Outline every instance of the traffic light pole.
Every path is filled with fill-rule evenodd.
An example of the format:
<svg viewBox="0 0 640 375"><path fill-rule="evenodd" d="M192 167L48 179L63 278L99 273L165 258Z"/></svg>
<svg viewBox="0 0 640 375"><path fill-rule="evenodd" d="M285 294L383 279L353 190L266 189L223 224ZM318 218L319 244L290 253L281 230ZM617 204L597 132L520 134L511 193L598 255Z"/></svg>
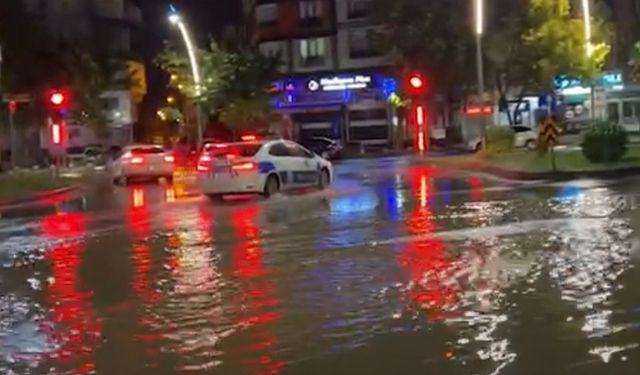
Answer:
<svg viewBox="0 0 640 375"><path fill-rule="evenodd" d="M16 144L16 134L14 118L14 111L10 110L9 113L9 117L10 139L10 152L11 150L10 160L12 169L16 168L16 153L17 149Z"/></svg>
<svg viewBox="0 0 640 375"><path fill-rule="evenodd" d="M485 87L484 76L483 49L482 42L482 33L476 33L476 63L477 69L478 91L478 104L482 111L485 105L484 100ZM484 149L486 145L486 136L487 120L484 114L481 116L482 134L482 148Z"/></svg>

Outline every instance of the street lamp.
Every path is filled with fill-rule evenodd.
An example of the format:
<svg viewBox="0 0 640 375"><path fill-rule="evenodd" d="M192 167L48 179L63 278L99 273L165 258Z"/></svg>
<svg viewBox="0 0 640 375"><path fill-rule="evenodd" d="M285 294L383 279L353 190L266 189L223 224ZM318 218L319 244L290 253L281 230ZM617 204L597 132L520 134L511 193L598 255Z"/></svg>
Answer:
<svg viewBox="0 0 640 375"><path fill-rule="evenodd" d="M201 104L199 98L201 94L201 79L200 72L193 44L187 28L180 15L174 6L170 4L170 12L168 18L170 23L178 27L182 36L187 49L189 59L193 77L195 89L196 99L197 131L197 143L200 147L203 137L202 114Z"/></svg>
<svg viewBox="0 0 640 375"><path fill-rule="evenodd" d="M589 61L590 63L594 53L592 41L592 37L590 7L589 0L582 0L583 15L584 19L585 27L586 51L588 63ZM593 121L595 118L595 86L593 82L593 76L592 81L590 86L591 118Z"/></svg>
<svg viewBox="0 0 640 375"><path fill-rule="evenodd" d="M590 15L590 11L589 0L582 0L583 14L585 25L586 46L586 50L587 56L590 59L593 55L592 32L591 28Z"/></svg>
<svg viewBox="0 0 640 375"><path fill-rule="evenodd" d="M477 76L478 84L479 106L484 109L484 93L485 89L484 78L483 55L482 39L484 32L484 0L475 0L475 23L476 45L476 56ZM482 136L484 137L486 132L486 120L484 116L482 118L483 132Z"/></svg>

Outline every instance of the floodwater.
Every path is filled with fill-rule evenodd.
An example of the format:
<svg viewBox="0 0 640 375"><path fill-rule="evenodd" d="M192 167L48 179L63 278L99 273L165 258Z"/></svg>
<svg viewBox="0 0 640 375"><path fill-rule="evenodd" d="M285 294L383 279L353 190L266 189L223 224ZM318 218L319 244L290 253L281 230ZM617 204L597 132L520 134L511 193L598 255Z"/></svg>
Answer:
<svg viewBox="0 0 640 375"><path fill-rule="evenodd" d="M638 180L612 182L580 181L558 184L532 183L522 185L425 165L400 158L349 161L338 164L336 185L328 191L278 196L270 200L252 198L213 203L192 194L179 183L171 186L148 184L112 188L100 187L81 198L59 203L55 209L23 216L4 212L0 225L0 374L9 374L415 374L640 374L640 211L614 203L616 194L636 194Z"/></svg>

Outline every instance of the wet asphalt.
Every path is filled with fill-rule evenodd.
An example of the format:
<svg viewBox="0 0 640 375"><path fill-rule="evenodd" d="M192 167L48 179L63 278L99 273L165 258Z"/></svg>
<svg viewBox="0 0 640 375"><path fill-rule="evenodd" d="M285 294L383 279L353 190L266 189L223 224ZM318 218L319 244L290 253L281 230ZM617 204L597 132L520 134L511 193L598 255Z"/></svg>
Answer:
<svg viewBox="0 0 640 375"><path fill-rule="evenodd" d="M0 231L0 374L420 374L640 374L640 178L611 181L583 180L560 183L537 182L519 183L403 158L348 160L336 165L336 181L330 190L281 194L268 200L257 197L233 197L223 202L209 202L179 178L172 184L141 183L125 187L100 186L36 212L2 212Z"/></svg>

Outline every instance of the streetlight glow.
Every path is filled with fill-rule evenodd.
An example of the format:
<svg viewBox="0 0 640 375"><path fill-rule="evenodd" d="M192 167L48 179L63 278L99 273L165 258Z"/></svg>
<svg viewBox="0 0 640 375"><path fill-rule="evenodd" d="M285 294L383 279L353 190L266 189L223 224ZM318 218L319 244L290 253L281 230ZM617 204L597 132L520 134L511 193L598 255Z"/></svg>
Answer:
<svg viewBox="0 0 640 375"><path fill-rule="evenodd" d="M590 11L589 0L582 0L583 13L585 25L586 46L587 58L591 58L593 54L592 35L591 25L590 18Z"/></svg>
<svg viewBox="0 0 640 375"><path fill-rule="evenodd" d="M180 31L187 49L189 59L191 67L195 88L197 113L198 147L202 144L203 133L202 112L201 103L198 101L201 94L201 78L194 47L190 36L186 26L176 9L173 5L170 5L170 12L168 18L169 22L177 26ZM180 88L181 84L177 87Z"/></svg>
<svg viewBox="0 0 640 375"><path fill-rule="evenodd" d="M476 34L478 35L482 35L484 31L484 0L476 0L476 5L475 9L476 9L475 15L476 21Z"/></svg>

